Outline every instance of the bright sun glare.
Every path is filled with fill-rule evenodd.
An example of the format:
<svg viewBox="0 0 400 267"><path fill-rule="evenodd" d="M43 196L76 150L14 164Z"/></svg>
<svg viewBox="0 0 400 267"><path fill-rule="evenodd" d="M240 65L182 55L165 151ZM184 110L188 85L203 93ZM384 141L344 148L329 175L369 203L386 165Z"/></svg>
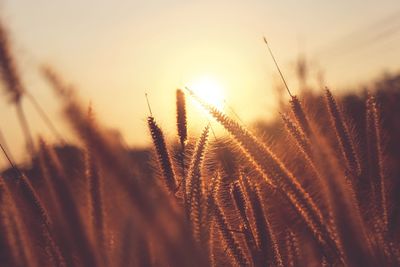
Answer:
<svg viewBox="0 0 400 267"><path fill-rule="evenodd" d="M188 84L188 87L197 95L203 100L221 110L222 110L224 106L224 89L219 82L215 79L211 77L206 76L195 80Z"/></svg>

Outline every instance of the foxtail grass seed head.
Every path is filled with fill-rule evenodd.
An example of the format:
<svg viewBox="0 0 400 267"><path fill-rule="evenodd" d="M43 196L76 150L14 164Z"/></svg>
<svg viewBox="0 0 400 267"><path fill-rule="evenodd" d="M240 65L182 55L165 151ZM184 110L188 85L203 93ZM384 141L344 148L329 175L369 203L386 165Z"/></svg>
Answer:
<svg viewBox="0 0 400 267"><path fill-rule="evenodd" d="M13 57L11 50L11 45L9 41L9 36L4 26L0 21L0 76L7 92L11 97L11 101L14 103L18 103L22 96L24 91L21 80L18 73L15 60Z"/></svg>
<svg viewBox="0 0 400 267"><path fill-rule="evenodd" d="M176 103L177 113L176 111L177 117L177 124L178 134L181 146L183 148L187 140L187 123L186 102L184 93L181 89L177 89L176 92Z"/></svg>
<svg viewBox="0 0 400 267"><path fill-rule="evenodd" d="M356 175L359 175L361 172L360 160L358 155L356 152L354 142L349 133L348 126L343 117L343 115L337 103L330 90L326 88L326 92L325 96L327 107L329 111L332 124L335 130L346 165L348 170L352 172L355 171Z"/></svg>
<svg viewBox="0 0 400 267"><path fill-rule="evenodd" d="M158 161L161 167L163 176L164 178L165 184L170 192L174 194L177 188L175 176L172 163L169 152L167 148L165 140L164 135L161 129L157 124L154 118L150 116L147 120L150 132L153 142L153 144L156 150Z"/></svg>

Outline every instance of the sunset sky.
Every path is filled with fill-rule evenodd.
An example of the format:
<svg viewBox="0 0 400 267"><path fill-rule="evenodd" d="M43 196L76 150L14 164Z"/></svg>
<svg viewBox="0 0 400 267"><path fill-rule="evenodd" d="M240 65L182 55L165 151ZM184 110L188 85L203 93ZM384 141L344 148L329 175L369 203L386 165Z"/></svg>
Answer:
<svg viewBox="0 0 400 267"><path fill-rule="evenodd" d="M319 72L324 72L326 84L335 92L372 80L386 71L400 71L400 4L399 0L303 1L294 0L270 1L171 1L149 0L145 1L77 0L9 0L0 2L2 20L9 29L18 63L25 85L43 106L59 130L68 135L68 127L62 123L59 102L38 72L38 66L44 63L52 65L68 81L75 85L83 103L92 103L98 117L107 126L120 130L129 146L146 145L149 140L146 124L147 108L144 93L148 92L154 115L171 139L175 134L175 88L187 85L195 85L207 81L220 88L224 99L246 122L270 118L278 113L274 86L279 84L277 72L261 38L266 35L292 90L296 92L297 83L294 77L294 64L299 53L305 54L311 63L310 83L314 83ZM24 149L23 140L14 110L2 93L0 108L0 128L15 156L22 157ZM25 101L28 117L34 133L50 137L49 133L29 103ZM190 128L197 129L205 125L205 120L194 119L194 112L189 116ZM0 165L5 163L0 157Z"/></svg>

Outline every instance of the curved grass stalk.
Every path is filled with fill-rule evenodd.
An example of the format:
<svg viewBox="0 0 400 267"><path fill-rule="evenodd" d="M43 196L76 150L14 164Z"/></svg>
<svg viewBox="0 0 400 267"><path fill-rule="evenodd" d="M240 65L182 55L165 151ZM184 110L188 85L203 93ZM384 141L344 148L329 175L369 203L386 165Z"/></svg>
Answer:
<svg viewBox="0 0 400 267"><path fill-rule="evenodd" d="M338 106L332 94L329 89L326 89L325 100L326 98L326 104L330 114L330 118L340 145L341 152L345 160L346 165L348 170L353 173L354 169L357 176L361 174L361 166L359 156L356 152L354 143L350 136L349 132L348 127Z"/></svg>
<svg viewBox="0 0 400 267"><path fill-rule="evenodd" d="M206 103L188 89L192 96L230 133L239 145L246 157L248 157L255 166L263 175L267 183L277 186L288 198L294 207L298 214L304 221L311 231L316 239L323 247L332 249L337 253L337 249L334 242L330 237L329 232L322 216L321 212L311 197L294 176L285 166L273 153L269 148L259 141L249 132L236 122L225 115L214 107Z"/></svg>
<svg viewBox="0 0 400 267"><path fill-rule="evenodd" d="M240 245L231 231L224 213L217 201L215 199L216 205L215 203L214 216L215 220L219 230L222 236L224 244L226 245L230 259L232 259L237 266L250 266L249 262L245 255L245 254Z"/></svg>
<svg viewBox="0 0 400 267"><path fill-rule="evenodd" d="M190 204L190 216L194 237L199 243L201 239L202 226L201 224L202 212L203 190L201 174L201 165L203 161L204 157L205 149L206 148L209 129L208 125L204 130L199 139L196 146L191 162L188 174L188 187L187 191L188 193L187 197Z"/></svg>

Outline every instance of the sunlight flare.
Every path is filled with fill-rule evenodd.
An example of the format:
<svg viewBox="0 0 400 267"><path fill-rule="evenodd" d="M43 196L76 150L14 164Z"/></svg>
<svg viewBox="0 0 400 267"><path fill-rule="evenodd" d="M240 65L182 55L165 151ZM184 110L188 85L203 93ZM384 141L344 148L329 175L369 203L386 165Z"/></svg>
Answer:
<svg viewBox="0 0 400 267"><path fill-rule="evenodd" d="M222 85L214 77L205 76L188 83L188 88L194 92L198 96L205 101L210 104L221 110L223 109L224 105L224 89Z"/></svg>

